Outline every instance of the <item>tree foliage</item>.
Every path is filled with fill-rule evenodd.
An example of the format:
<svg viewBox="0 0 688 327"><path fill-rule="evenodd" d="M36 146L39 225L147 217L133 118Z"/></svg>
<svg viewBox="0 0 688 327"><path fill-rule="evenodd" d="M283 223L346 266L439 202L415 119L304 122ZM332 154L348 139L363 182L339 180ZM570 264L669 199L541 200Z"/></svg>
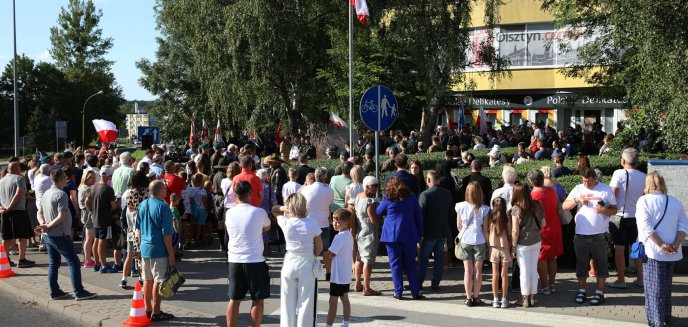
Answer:
<svg viewBox="0 0 688 327"><path fill-rule="evenodd" d="M655 137L650 137L648 146L661 148L665 146L674 151L685 152L688 148L688 131L685 127L688 122L688 77L685 73L688 67L685 56L688 51L688 3L680 0L655 1L645 0L630 1L618 0L546 0L542 6L554 14L559 25L574 27L584 36L596 36L595 40L584 46L579 55L584 62L567 73L571 75L587 77L588 81L605 88L616 96L626 96L632 108L642 108L644 112L640 114L631 113L623 133L617 143L626 140L626 146L637 145L637 134L641 126L649 132L661 132Z"/></svg>

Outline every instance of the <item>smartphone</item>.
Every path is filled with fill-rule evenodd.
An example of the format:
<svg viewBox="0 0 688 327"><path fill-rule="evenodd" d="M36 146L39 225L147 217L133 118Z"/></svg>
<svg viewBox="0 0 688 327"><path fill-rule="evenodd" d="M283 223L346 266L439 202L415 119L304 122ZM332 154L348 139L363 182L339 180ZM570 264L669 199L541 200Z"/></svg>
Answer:
<svg viewBox="0 0 688 327"><path fill-rule="evenodd" d="M607 206L606 205L606 204L603 200L600 200L599 202L598 200L598 204L603 207Z"/></svg>

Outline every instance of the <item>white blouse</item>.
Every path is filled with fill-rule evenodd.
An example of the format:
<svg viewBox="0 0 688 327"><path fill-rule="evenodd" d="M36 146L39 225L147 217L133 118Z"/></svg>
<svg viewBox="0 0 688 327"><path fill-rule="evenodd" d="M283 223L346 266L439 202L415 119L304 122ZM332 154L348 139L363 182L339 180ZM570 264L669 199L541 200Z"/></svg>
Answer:
<svg viewBox="0 0 688 327"><path fill-rule="evenodd" d="M667 197L660 192L656 192L639 197L636 207L636 221L639 234L637 239L644 243L647 257L659 261L678 261L682 259L682 245L676 253L670 254L663 251L648 237L655 232L664 243L671 245L676 241L676 236L677 232L682 231L688 233L688 218L681 202L671 195L668 196L668 204L664 218L655 231L654 227L661 218L664 212Z"/></svg>
<svg viewBox="0 0 688 327"><path fill-rule="evenodd" d="M485 217L490 213L490 207L485 205L481 205L479 212L476 214L474 205L464 201L456 204L455 207L456 214L461 218L462 230L458 232L461 239L461 242L470 245L477 245L486 243L485 236L483 230L483 224Z"/></svg>

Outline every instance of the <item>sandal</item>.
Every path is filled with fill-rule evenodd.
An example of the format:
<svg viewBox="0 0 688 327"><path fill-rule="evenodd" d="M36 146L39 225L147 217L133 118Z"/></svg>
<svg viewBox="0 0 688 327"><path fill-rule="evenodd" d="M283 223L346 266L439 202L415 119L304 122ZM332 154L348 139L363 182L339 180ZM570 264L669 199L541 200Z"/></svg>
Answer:
<svg viewBox="0 0 688 327"><path fill-rule="evenodd" d="M368 292L364 292L363 296L378 296L382 295L382 292L370 289Z"/></svg>
<svg viewBox="0 0 688 327"><path fill-rule="evenodd" d="M150 320L154 322L159 321L169 320L174 318L174 315L160 311L159 313L151 315Z"/></svg>
<svg viewBox="0 0 688 327"><path fill-rule="evenodd" d="M466 299L465 301L464 299L464 304L469 307L472 307L473 305L473 300L471 299Z"/></svg>
<svg viewBox="0 0 688 327"><path fill-rule="evenodd" d="M578 292L575 298L575 302L579 304L585 303L587 296L585 292Z"/></svg>
<svg viewBox="0 0 688 327"><path fill-rule="evenodd" d="M364 290L363 286L357 287L359 286L355 287L355 292L362 292Z"/></svg>
<svg viewBox="0 0 688 327"><path fill-rule="evenodd" d="M604 303L605 301L604 295L605 294L596 292L593 296L591 300L590 299L590 304L594 305L598 305Z"/></svg>
<svg viewBox="0 0 688 327"><path fill-rule="evenodd" d="M556 293L556 291L555 284L550 284L549 289L551 294L552 293Z"/></svg>
<svg viewBox="0 0 688 327"><path fill-rule="evenodd" d="M473 298L472 301L474 306L478 306L484 304L484 303L481 299L477 298Z"/></svg>

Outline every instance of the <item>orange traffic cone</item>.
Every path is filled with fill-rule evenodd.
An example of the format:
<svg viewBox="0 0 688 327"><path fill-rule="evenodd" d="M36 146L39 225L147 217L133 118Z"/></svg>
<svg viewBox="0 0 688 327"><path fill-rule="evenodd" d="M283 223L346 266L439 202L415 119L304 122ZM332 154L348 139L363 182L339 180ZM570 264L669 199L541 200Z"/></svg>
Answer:
<svg viewBox="0 0 688 327"><path fill-rule="evenodd" d="M5 248L4 246L0 245L0 278L8 278L16 275L12 270L6 253Z"/></svg>
<svg viewBox="0 0 688 327"><path fill-rule="evenodd" d="M137 282L134 293L129 317L122 325L133 327L141 327L151 325L152 323L146 315L145 307L140 283Z"/></svg>

